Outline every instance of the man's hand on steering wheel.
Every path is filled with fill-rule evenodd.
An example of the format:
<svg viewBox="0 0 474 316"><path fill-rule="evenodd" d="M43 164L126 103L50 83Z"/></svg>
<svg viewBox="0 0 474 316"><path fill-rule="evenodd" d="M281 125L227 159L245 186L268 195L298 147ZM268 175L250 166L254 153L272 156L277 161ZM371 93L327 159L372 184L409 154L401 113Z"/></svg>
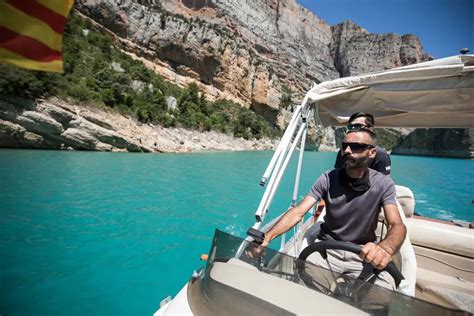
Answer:
<svg viewBox="0 0 474 316"><path fill-rule="evenodd" d="M267 246L268 246L268 242L264 241L262 244L250 243L249 244L245 250L245 254L250 258L258 258L264 255L265 254L264 251Z"/></svg>
<svg viewBox="0 0 474 316"><path fill-rule="evenodd" d="M306 260L313 252L319 252L325 260L327 257L327 250L332 249L348 251L352 253L361 255L363 252L361 251L362 247L353 243L333 240L323 240L325 241L315 242L310 244L302 250L298 258L297 265L298 273L303 281L309 286L312 282L312 277L308 275L305 269L306 264ZM368 250L374 248L374 249L370 251L370 256L374 256L371 261L371 263L374 267L375 270L382 270L388 272L394 279L396 287L398 287L404 278L396 266L391 261L390 263L391 258L390 254L385 250L385 251L389 256L389 259L386 263L387 257L383 252L379 254L380 250L376 248L381 247L383 250L385 245L381 246L369 243L363 247L366 247L365 254L369 254ZM377 268L383 266L381 261L379 264L378 260L382 260L385 268ZM377 260L377 267L374 264L373 260ZM364 256L364 260L367 261L367 256Z"/></svg>
<svg viewBox="0 0 474 316"><path fill-rule="evenodd" d="M375 268L380 270L385 268L389 263L392 259L392 255L379 245L369 242L362 247L359 255L361 259L368 263L372 264Z"/></svg>

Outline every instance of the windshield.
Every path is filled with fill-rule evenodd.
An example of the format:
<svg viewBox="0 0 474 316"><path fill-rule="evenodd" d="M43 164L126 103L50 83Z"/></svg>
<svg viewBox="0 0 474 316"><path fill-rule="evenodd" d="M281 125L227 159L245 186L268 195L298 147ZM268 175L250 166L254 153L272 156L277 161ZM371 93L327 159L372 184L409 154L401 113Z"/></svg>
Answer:
<svg viewBox="0 0 474 316"><path fill-rule="evenodd" d="M284 315L301 314L309 311L313 314L324 313L323 308L328 312L342 312L362 314L389 315L471 315L467 312L450 309L404 295L355 278L336 273L267 248L263 257L257 258L249 258L244 251L241 255L236 256L242 244L247 249L256 245L235 236L216 230L207 265L199 278L195 278L188 284L188 295L193 311L197 314L231 314L280 314Z"/></svg>

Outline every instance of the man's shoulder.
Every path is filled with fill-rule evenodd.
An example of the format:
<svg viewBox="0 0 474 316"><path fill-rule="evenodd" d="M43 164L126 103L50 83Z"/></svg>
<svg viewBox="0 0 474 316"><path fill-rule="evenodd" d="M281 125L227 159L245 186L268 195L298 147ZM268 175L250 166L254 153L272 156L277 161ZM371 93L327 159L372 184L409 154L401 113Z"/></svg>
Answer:
<svg viewBox="0 0 474 316"><path fill-rule="evenodd" d="M391 160L389 154L382 147L378 146L376 146L376 155L372 164L371 168L375 169L383 173L384 174L388 175L390 174L391 164Z"/></svg>
<svg viewBox="0 0 474 316"><path fill-rule="evenodd" d="M329 170L328 170L322 173L311 188L309 194L311 196L316 199L319 199L324 198L325 195L330 188L334 186L337 181L337 180L339 169L337 168Z"/></svg>
<svg viewBox="0 0 474 316"><path fill-rule="evenodd" d="M329 183L333 182L333 181L339 177L339 173L341 169L342 168L335 168L326 171L322 173L320 177L319 176L318 181L326 181Z"/></svg>
<svg viewBox="0 0 474 316"><path fill-rule="evenodd" d="M378 145L375 146L376 150L376 156L380 158L384 158L391 159L389 158L390 156L386 150Z"/></svg>

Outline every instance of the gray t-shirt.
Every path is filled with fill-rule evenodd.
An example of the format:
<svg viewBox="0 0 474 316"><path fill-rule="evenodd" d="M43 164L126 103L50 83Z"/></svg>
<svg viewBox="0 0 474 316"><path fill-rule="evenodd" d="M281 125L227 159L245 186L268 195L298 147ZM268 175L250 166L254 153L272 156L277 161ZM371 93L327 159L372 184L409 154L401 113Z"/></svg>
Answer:
<svg viewBox="0 0 474 316"><path fill-rule="evenodd" d="M368 168L369 174L370 187L367 191L359 192L342 184L340 172L344 169L334 169L323 174L316 182L308 194L318 200L324 199L326 203L326 213L322 230L337 240L352 242L358 244L364 244L368 242L372 242L376 240L375 232L377 221L381 206L390 205L396 205L396 196L395 185L391 178L386 176L379 172Z"/></svg>

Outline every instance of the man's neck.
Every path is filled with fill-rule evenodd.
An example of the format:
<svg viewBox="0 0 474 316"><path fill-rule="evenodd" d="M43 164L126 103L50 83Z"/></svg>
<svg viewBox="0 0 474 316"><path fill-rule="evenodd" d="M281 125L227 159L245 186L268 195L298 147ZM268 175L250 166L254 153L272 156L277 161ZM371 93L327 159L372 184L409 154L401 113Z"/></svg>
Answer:
<svg viewBox="0 0 474 316"><path fill-rule="evenodd" d="M351 178L356 179L364 177L365 174L368 169L369 168L360 167L362 168L345 168L345 171L347 175Z"/></svg>

